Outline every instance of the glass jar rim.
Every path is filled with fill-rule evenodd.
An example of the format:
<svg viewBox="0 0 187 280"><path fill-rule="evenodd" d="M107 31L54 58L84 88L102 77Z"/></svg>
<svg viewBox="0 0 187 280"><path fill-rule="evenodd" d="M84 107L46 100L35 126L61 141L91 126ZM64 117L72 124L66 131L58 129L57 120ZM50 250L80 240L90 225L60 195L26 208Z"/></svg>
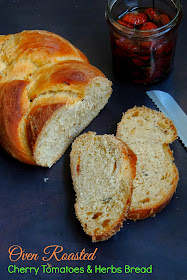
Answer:
<svg viewBox="0 0 187 280"><path fill-rule="evenodd" d="M165 33L172 28L177 24L180 13L182 9L182 4L181 6L180 0L178 0L177 12L174 18L167 24L161 27L151 30L138 30L132 29L122 25L119 23L112 17L109 5L109 1L111 0L107 0L105 17L109 20L113 27L114 27L120 32L124 34L125 32L127 35L131 35L135 37L152 37L159 36ZM112 6L117 2L117 1L118 0L114 1Z"/></svg>

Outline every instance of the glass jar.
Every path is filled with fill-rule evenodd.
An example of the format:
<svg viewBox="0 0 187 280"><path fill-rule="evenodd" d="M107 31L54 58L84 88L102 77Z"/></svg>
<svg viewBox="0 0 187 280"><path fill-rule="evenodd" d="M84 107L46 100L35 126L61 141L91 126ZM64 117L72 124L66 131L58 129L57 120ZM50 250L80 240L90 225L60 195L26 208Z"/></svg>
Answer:
<svg viewBox="0 0 187 280"><path fill-rule="evenodd" d="M181 5L179 0L139 0L108 0L106 8L106 17L110 30L110 36L113 59L114 70L119 78L137 83L142 83L146 84L158 82L166 76L172 70L176 44L178 27L181 21L182 15ZM144 7L150 8L152 7L170 16L171 20L169 23L161 27L151 30L145 30L145 31L129 28L120 24L117 20L119 16L137 8L146 8Z"/></svg>

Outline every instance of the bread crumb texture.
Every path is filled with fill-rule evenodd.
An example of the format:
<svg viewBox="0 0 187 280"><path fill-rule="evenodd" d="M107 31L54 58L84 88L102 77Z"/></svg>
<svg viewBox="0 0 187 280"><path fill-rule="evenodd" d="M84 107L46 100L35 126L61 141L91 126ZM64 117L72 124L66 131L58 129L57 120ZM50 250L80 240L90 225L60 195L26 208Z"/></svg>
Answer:
<svg viewBox="0 0 187 280"><path fill-rule="evenodd" d="M174 159L173 154L168 144L177 139L177 132L173 123L162 113L143 106L144 107L135 107L127 111L123 116L121 121L118 125L116 137L124 141L125 141L137 156L136 175L133 184L133 192L131 204L128 217L133 220L146 218L150 216L153 216L164 208L168 203L172 197L176 189L179 178L178 170L173 162Z"/></svg>
<svg viewBox="0 0 187 280"><path fill-rule="evenodd" d="M106 240L118 231L119 231L122 226L124 220L126 219L131 199L133 180L135 172L136 157L126 144L111 135L106 135L100 136L92 132L88 132L78 137L73 143L70 158L71 171L74 187L76 194L75 212L85 232L92 237L92 242Z"/></svg>

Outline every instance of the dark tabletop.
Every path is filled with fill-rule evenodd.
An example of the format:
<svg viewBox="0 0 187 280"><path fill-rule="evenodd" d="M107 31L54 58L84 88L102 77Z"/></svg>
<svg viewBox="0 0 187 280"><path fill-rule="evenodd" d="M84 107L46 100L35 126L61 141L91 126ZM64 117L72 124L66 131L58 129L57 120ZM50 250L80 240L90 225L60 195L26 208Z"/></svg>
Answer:
<svg viewBox="0 0 187 280"><path fill-rule="evenodd" d="M185 280L187 275L185 262L187 258L186 251L186 224L187 174L186 170L187 164L187 154L181 143L177 140L171 145L174 152L175 162L179 170L180 178L177 190L168 206L154 218L135 222L127 221L119 233L107 241L93 244L83 231L74 213L75 196L70 175L69 160L70 147L59 161L50 169L25 165L8 156L4 151L0 150L0 280L32 280L36 279L73 280L101 280L119 279L128 280ZM88 1L84 0L0 0L0 34L16 33L28 29L43 29L59 34L70 41L87 55L91 63L103 71L109 79L113 81L113 94L107 105L98 116L92 122L85 131L95 131L99 134L115 134L117 124L120 120L123 112L135 105L143 105L156 109L145 93L146 89L155 88L169 92L187 113L187 62L186 58L187 34L187 1L182 0L183 8L183 19L180 27L174 69L171 75L155 86L137 86L118 81L113 74L108 29L104 16L105 4L103 0ZM10 274L7 269L9 265L28 267L46 264L42 261L43 249L49 245L60 245L64 247L64 253L79 252L84 248L90 253L98 248L95 261L57 261L53 258L49 263L53 266L86 267L90 265L113 266L117 267L126 265L144 267L153 265L153 274L86 274L44 274L40 271L38 275L30 274ZM27 261L19 260L13 263L9 260L8 250L11 245L18 245L27 252L38 253L40 257L37 261ZM49 178L45 183L44 178Z"/></svg>

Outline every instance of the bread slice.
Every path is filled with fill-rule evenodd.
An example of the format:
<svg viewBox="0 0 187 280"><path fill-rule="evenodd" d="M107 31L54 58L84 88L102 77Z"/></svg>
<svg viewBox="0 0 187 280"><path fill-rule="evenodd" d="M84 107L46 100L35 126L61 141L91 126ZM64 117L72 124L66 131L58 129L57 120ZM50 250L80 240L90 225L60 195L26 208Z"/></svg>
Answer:
<svg viewBox="0 0 187 280"><path fill-rule="evenodd" d="M172 197L176 189L179 178L178 170L173 162L173 154L168 144L174 141L177 137L177 132L175 127L172 122L162 113L145 107L136 107L135 107L127 111L123 116L121 121L118 125L116 137L124 141L125 141L137 156L136 175L133 184L134 188L128 218L133 220L142 219L153 216L164 208L168 203Z"/></svg>
<svg viewBox="0 0 187 280"><path fill-rule="evenodd" d="M136 172L135 167L136 161L136 157L126 144L116 138L112 135L106 135L100 136L92 132L88 132L78 137L73 143L70 158L71 171L74 187L76 194L75 212L85 232L92 237L93 242L106 240L119 231L122 226L123 221L126 219L131 199L133 180Z"/></svg>

